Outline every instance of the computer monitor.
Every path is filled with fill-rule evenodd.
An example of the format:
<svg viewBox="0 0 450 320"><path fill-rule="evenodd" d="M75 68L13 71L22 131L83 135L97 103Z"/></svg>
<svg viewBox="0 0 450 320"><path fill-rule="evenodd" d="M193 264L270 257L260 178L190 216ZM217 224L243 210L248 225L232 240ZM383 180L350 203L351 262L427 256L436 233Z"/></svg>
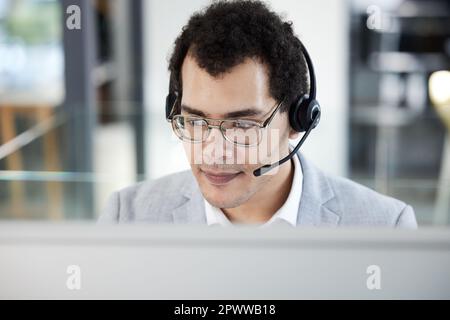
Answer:
<svg viewBox="0 0 450 320"><path fill-rule="evenodd" d="M450 231L445 229L420 229L415 231L386 229L367 229L295 228L284 226L270 228L228 227L212 227L193 225L123 225L109 226L73 224L18 223L0 223L0 298L9 299L248 299L382 299L450 298Z"/></svg>

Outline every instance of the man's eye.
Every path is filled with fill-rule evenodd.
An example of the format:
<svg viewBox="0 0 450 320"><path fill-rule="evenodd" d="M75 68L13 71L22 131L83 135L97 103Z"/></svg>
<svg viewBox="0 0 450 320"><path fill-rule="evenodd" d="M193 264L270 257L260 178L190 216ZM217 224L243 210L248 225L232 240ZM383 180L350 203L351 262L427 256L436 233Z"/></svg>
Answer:
<svg viewBox="0 0 450 320"><path fill-rule="evenodd" d="M254 127L254 124L245 122L235 122L234 127L238 129L250 129Z"/></svg>
<svg viewBox="0 0 450 320"><path fill-rule="evenodd" d="M204 120L193 119L191 120L188 121L188 122L190 126L202 126L204 122L202 121Z"/></svg>

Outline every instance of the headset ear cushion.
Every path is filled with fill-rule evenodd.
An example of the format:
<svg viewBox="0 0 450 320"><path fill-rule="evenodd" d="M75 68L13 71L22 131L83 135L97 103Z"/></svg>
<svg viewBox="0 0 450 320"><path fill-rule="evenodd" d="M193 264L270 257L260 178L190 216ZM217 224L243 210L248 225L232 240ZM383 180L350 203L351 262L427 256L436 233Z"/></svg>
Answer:
<svg viewBox="0 0 450 320"><path fill-rule="evenodd" d="M304 121L306 122L305 126L308 130L309 126L312 126L313 129L317 126L320 121L321 113L321 109L319 104L317 100L313 99L309 102L308 108L307 106L306 118Z"/></svg>
<svg viewBox="0 0 450 320"><path fill-rule="evenodd" d="M289 113L289 119L291 127L297 132L304 132L308 130L311 125L313 129L317 126L320 120L321 111L319 103L315 99L309 100L308 95L303 95L298 98L291 106ZM313 119L317 116L316 120Z"/></svg>
<svg viewBox="0 0 450 320"><path fill-rule="evenodd" d="M307 97L303 95L299 97L291 104L291 106L289 110L289 121L292 128L294 130L297 132L301 132L305 131L303 126L302 128L302 113L303 105Z"/></svg>

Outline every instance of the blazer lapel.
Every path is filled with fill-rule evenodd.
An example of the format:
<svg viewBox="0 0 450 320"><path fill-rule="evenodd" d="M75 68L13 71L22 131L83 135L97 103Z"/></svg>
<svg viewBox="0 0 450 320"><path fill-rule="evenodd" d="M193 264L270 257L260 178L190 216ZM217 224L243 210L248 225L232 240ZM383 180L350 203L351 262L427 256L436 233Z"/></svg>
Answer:
<svg viewBox="0 0 450 320"><path fill-rule="evenodd" d="M299 152L297 155L299 157L303 175L303 185L297 221L297 226L311 225L316 226L333 226L337 225L340 219L338 204L333 191L323 172L318 169L311 163Z"/></svg>
<svg viewBox="0 0 450 320"><path fill-rule="evenodd" d="M181 205L175 208L172 213L174 223L179 224L190 224L188 223L206 224L206 216L203 197L196 181L192 175L192 178L185 182L180 191L184 198L184 200Z"/></svg>

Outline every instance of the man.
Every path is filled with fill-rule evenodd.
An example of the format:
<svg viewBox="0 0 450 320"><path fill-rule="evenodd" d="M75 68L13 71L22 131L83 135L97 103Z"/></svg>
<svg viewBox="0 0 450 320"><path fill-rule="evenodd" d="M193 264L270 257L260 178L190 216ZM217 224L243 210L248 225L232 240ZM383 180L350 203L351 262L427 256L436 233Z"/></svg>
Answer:
<svg viewBox="0 0 450 320"><path fill-rule="evenodd" d="M200 223L210 225L248 224L266 226L277 224L296 226L310 225L319 226L384 226L417 228L414 210L405 203L379 194L367 188L345 179L328 175L319 170L298 151L291 159L262 175L256 176L254 171L264 165L274 163L292 151L289 140L299 137L299 132L290 126L289 113L291 105L300 96L308 93L308 70L300 40L294 34L291 26L259 1L219 1L212 4L203 11L193 15L176 41L169 65L171 76L171 90L176 90L177 96L170 111L173 130L182 141L192 170L170 175L151 182L143 182L115 193L111 197L99 222Z"/></svg>

